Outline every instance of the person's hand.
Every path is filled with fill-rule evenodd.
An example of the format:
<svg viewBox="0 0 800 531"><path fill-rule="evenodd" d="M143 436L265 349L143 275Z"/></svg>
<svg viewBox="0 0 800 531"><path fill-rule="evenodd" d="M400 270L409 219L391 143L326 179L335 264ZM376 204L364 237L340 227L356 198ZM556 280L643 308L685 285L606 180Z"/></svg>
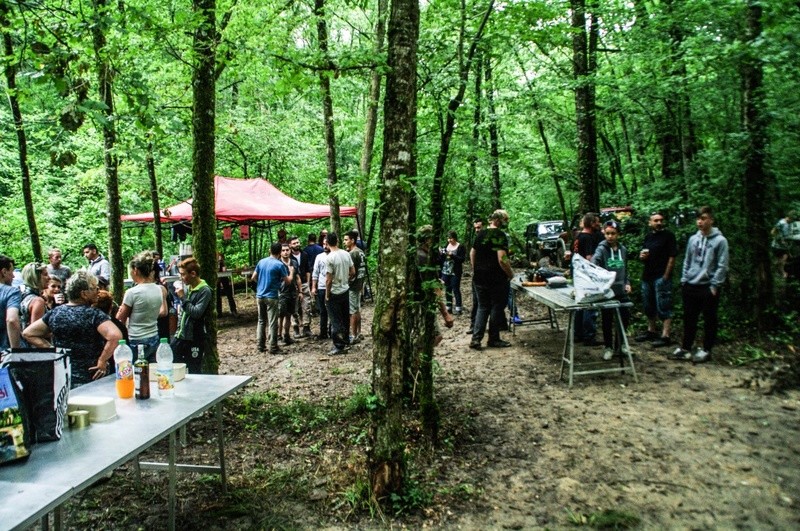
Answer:
<svg viewBox="0 0 800 531"><path fill-rule="evenodd" d="M718 289L714 287L712 287L711 286L710 291L712 295L712 296L716 297L718 292Z"/></svg>
<svg viewBox="0 0 800 531"><path fill-rule="evenodd" d="M59 305L64 303L64 296L62 293L58 293L53 295L55 304Z"/></svg>
<svg viewBox="0 0 800 531"><path fill-rule="evenodd" d="M625 287L625 293L631 293L632 289L632 288L630 284L626 284Z"/></svg>
<svg viewBox="0 0 800 531"><path fill-rule="evenodd" d="M184 290L181 288L177 288L175 291L176 294L178 298L183 299L184 295Z"/></svg>
<svg viewBox="0 0 800 531"><path fill-rule="evenodd" d="M97 365L89 368L90 371L96 371L92 377L93 381L94 380L101 378L107 375L108 371L108 362L104 362L99 359Z"/></svg>

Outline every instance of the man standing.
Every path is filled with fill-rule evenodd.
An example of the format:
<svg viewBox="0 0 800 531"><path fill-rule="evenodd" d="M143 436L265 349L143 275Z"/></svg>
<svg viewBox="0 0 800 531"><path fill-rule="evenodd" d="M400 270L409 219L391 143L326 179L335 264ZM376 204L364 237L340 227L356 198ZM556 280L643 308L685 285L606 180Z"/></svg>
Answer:
<svg viewBox="0 0 800 531"><path fill-rule="evenodd" d="M103 255L99 253L97 246L93 243L88 243L83 248L83 254L89 263L89 270L98 280L98 286L102 289L107 288L111 279L111 270L109 262L105 259Z"/></svg>
<svg viewBox="0 0 800 531"><path fill-rule="evenodd" d="M699 209L697 216L698 231L689 239L682 271L681 281L684 310L684 332L682 345L671 354L669 359L680 360L690 360L694 363L702 363L710 360L712 350L716 341L718 324L717 315L721 287L726 279L729 263L728 242L719 230L713 226L715 221L711 207L705 205ZM699 317L702 312L704 320L704 332L703 347L698 349L692 354L691 350L696 336Z"/></svg>
<svg viewBox="0 0 800 531"><path fill-rule="evenodd" d="M270 354L279 354L278 339L279 291L282 284L289 282L291 272L280 260L282 244L278 242L271 244L270 256L259 261L251 277L251 282L257 282L256 293L258 308L257 343L259 353L266 353L266 326L269 326L269 347Z"/></svg>
<svg viewBox="0 0 800 531"><path fill-rule="evenodd" d="M321 240L324 250L316 257L312 271L311 278L311 292L315 299L319 316L320 328L320 332L316 339L323 340L329 338L328 327L328 315L325 301L327 266L327 256L330 250L327 244L327 237Z"/></svg>
<svg viewBox="0 0 800 531"><path fill-rule="evenodd" d="M659 212L655 212L650 216L649 225L651 230L645 237L642 250L639 255L644 264L641 285L642 300L645 314L648 319L648 331L635 337L637 342L652 341L652 346L658 348L670 345L670 336L672 301L672 284L671 277L677 252L676 236L670 231L664 228L664 216ZM656 330L656 318L662 319L662 328L660 336Z"/></svg>
<svg viewBox="0 0 800 531"><path fill-rule="evenodd" d="M190 257L179 263L179 271L182 284L174 291L181 305L180 321L174 338L172 342L172 348L175 354L175 362L186 363L188 372L192 374L200 374L202 370L202 362L205 350L205 341L206 335L205 322L207 315L210 310L213 294L206 281L200 278L200 267L197 261Z"/></svg>
<svg viewBox="0 0 800 531"><path fill-rule="evenodd" d="M509 244L507 234L502 230L508 225L509 217L505 210L498 209L489 217L489 228L479 233L470 254L473 273L474 288L477 292L478 306L470 348L480 350L487 322L489 321L488 347L509 347L510 343L500 339L500 331L505 321L505 307L508 301L510 283L513 273L508 255Z"/></svg>
<svg viewBox="0 0 800 531"><path fill-rule="evenodd" d="M294 341L291 336L291 321L296 311L297 307L298 298L301 292L301 287L299 275L299 265L292 255L290 245L287 243L282 244L280 259L282 263L290 271L289 282L282 285L280 289L279 298L279 323L278 325L279 337L282 332L285 346L292 345Z"/></svg>
<svg viewBox="0 0 800 531"><path fill-rule="evenodd" d="M595 251L600 242L604 239L600 229L600 219L598 215L593 213L588 213L584 215L582 222L582 230L578 235L574 243L573 252L591 261ZM575 341L583 341L584 345L591 347L600 345L602 343L596 341L596 330L597 310L580 310L576 312L575 321L577 328Z"/></svg>
<svg viewBox="0 0 800 531"><path fill-rule="evenodd" d="M333 355L343 353L349 342L349 280L355 277L355 270L351 256L348 252L338 247L338 234L331 232L326 236L330 252L327 258L326 285L326 304L331 325L331 334L334 347L329 354Z"/></svg>
<svg viewBox="0 0 800 531"><path fill-rule="evenodd" d="M62 265L62 254L61 250L57 248L53 248L49 252L48 256L49 260L49 265L47 266L48 276L51 278L57 278L61 280L62 286L64 285L71 274L71 271L69 267Z"/></svg>
<svg viewBox="0 0 800 531"><path fill-rule="evenodd" d="M789 211L786 216L778 221L772 231L773 238L772 245L773 253L777 263L778 275L783 278L787 278L788 274L786 267L788 258L790 253L791 237L791 226L796 216L794 211Z"/></svg>
<svg viewBox="0 0 800 531"><path fill-rule="evenodd" d="M344 238L345 247L350 255L355 271L355 275L349 283L349 304L350 326L350 343L356 343L362 340L361 329L361 316L360 312L362 292L366 276L366 258L364 252L357 246L358 238L358 231L349 231Z"/></svg>
<svg viewBox="0 0 800 531"><path fill-rule="evenodd" d="M472 293L472 305L470 313L470 326L467 332L468 334L472 335L473 331L478 307L477 292L474 283L474 276L471 283ZM475 240L483 229L484 222L482 218L476 218L473 223L474 232L473 243L474 245Z"/></svg>
<svg viewBox="0 0 800 531"><path fill-rule="evenodd" d="M14 276L15 261L9 257L4 255L0 255L0 351L10 348L17 348L20 346L21 330L20 318L21 294L20 290L11 286Z"/></svg>
<svg viewBox="0 0 800 531"><path fill-rule="evenodd" d="M308 254L305 250L301 250L299 237L295 236L291 236L289 240L292 256L299 265L299 272L298 274L301 286L298 296L299 300L292 318L296 338L311 336L311 301L310 286L311 270L313 266ZM299 328L301 321L303 326L302 335Z"/></svg>

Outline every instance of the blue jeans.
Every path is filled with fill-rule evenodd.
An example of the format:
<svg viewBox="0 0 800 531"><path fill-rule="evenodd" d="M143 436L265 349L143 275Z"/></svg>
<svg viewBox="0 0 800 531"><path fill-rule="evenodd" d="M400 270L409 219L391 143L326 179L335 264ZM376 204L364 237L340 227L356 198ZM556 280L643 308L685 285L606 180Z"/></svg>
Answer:
<svg viewBox="0 0 800 531"><path fill-rule="evenodd" d="M444 281L445 287L447 306L452 308L453 297L455 300L455 307L461 308L462 304L462 294L460 288L461 277L456 275L442 275L442 280Z"/></svg>
<svg viewBox="0 0 800 531"><path fill-rule="evenodd" d="M138 345L143 345L144 347L145 356L149 363L156 363L156 352L159 342L159 336L156 335L151 337L135 339L131 338L129 340L129 345L134 355L134 362L138 357Z"/></svg>
<svg viewBox="0 0 800 531"><path fill-rule="evenodd" d="M670 319L672 314L672 284L671 280L664 280L662 276L654 280L642 280L641 285L641 291L644 313L648 318L653 319L657 316L660 320Z"/></svg>
<svg viewBox="0 0 800 531"><path fill-rule="evenodd" d="M474 290L476 291L478 300L478 308L473 329L472 340L473 343L480 343L483 338L488 320L489 328L489 342L500 340L500 331L505 323L505 308L508 300L509 292L509 283L502 284L486 285L480 285L474 284Z"/></svg>

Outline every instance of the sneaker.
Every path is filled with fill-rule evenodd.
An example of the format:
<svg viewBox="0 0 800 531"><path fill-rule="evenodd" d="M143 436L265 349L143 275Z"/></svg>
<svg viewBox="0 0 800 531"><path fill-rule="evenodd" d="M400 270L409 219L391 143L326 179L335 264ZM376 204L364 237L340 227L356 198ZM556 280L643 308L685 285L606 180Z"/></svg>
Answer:
<svg viewBox="0 0 800 531"><path fill-rule="evenodd" d="M269 352L272 355L280 355L281 353L280 349L276 346L274 347L270 347Z"/></svg>
<svg viewBox="0 0 800 531"><path fill-rule="evenodd" d="M516 325L517 324L521 324L523 321L523 319L519 316L517 315L512 318L512 322Z"/></svg>
<svg viewBox="0 0 800 531"><path fill-rule="evenodd" d="M469 345L469 348L475 350L482 350L481 343L476 341L472 341Z"/></svg>
<svg viewBox="0 0 800 531"><path fill-rule="evenodd" d="M335 347L328 352L328 355L341 355L345 353L345 349L342 349Z"/></svg>
<svg viewBox="0 0 800 531"><path fill-rule="evenodd" d="M602 359L605 361L611 361L614 355L613 349L609 347L606 347L603 352Z"/></svg>
<svg viewBox="0 0 800 531"><path fill-rule="evenodd" d="M667 336L662 336L652 341L651 345L655 348L660 348L668 346L671 344L671 339Z"/></svg>
<svg viewBox="0 0 800 531"><path fill-rule="evenodd" d="M462 315L463 312L461 307L455 307L454 311L454 315Z"/></svg>
<svg viewBox="0 0 800 531"><path fill-rule="evenodd" d="M692 353L678 346L668 357L668 359L682 361L688 361L692 359Z"/></svg>
<svg viewBox="0 0 800 531"><path fill-rule="evenodd" d="M473 334L473 332L472 328L469 328L466 332L466 334L471 335Z"/></svg>
<svg viewBox="0 0 800 531"><path fill-rule="evenodd" d="M284 338L284 345L287 346L291 345L295 342L294 341L291 337L290 338L287 334Z"/></svg>
<svg viewBox="0 0 800 531"><path fill-rule="evenodd" d="M312 336L312 334L310 326L304 326L303 328L302 337L303 337L307 338Z"/></svg>
<svg viewBox="0 0 800 531"><path fill-rule="evenodd" d="M494 348L503 348L510 347L511 343L510 342L499 339L497 340L489 341L487 346Z"/></svg>
<svg viewBox="0 0 800 531"><path fill-rule="evenodd" d="M651 341L657 340L659 337L657 333L648 330L638 335L634 338L636 342L640 342Z"/></svg>
<svg viewBox="0 0 800 531"><path fill-rule="evenodd" d="M360 342L360 340L358 336L350 336L349 338L350 344L356 344Z"/></svg>
<svg viewBox="0 0 800 531"><path fill-rule="evenodd" d="M711 357L711 352L700 348L694 354L691 359L693 363L697 364L698 363L704 363L710 361Z"/></svg>

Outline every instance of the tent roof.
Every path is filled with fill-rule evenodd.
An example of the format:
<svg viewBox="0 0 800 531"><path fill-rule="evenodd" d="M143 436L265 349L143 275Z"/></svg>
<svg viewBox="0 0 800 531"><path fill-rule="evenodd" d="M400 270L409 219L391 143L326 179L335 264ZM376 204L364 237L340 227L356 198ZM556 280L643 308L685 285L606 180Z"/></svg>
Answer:
<svg viewBox="0 0 800 531"><path fill-rule="evenodd" d="M285 194L266 180L258 178L254 179L240 179L215 176L215 194L216 216L217 221L237 222L241 223L264 220L289 221L326 218L330 216L330 205L301 202ZM192 220L192 199L187 200L161 210L161 222L174 222ZM120 216L122 221L145 222L153 222L154 216L152 212ZM340 206L340 215L344 217L355 217L356 207Z"/></svg>

